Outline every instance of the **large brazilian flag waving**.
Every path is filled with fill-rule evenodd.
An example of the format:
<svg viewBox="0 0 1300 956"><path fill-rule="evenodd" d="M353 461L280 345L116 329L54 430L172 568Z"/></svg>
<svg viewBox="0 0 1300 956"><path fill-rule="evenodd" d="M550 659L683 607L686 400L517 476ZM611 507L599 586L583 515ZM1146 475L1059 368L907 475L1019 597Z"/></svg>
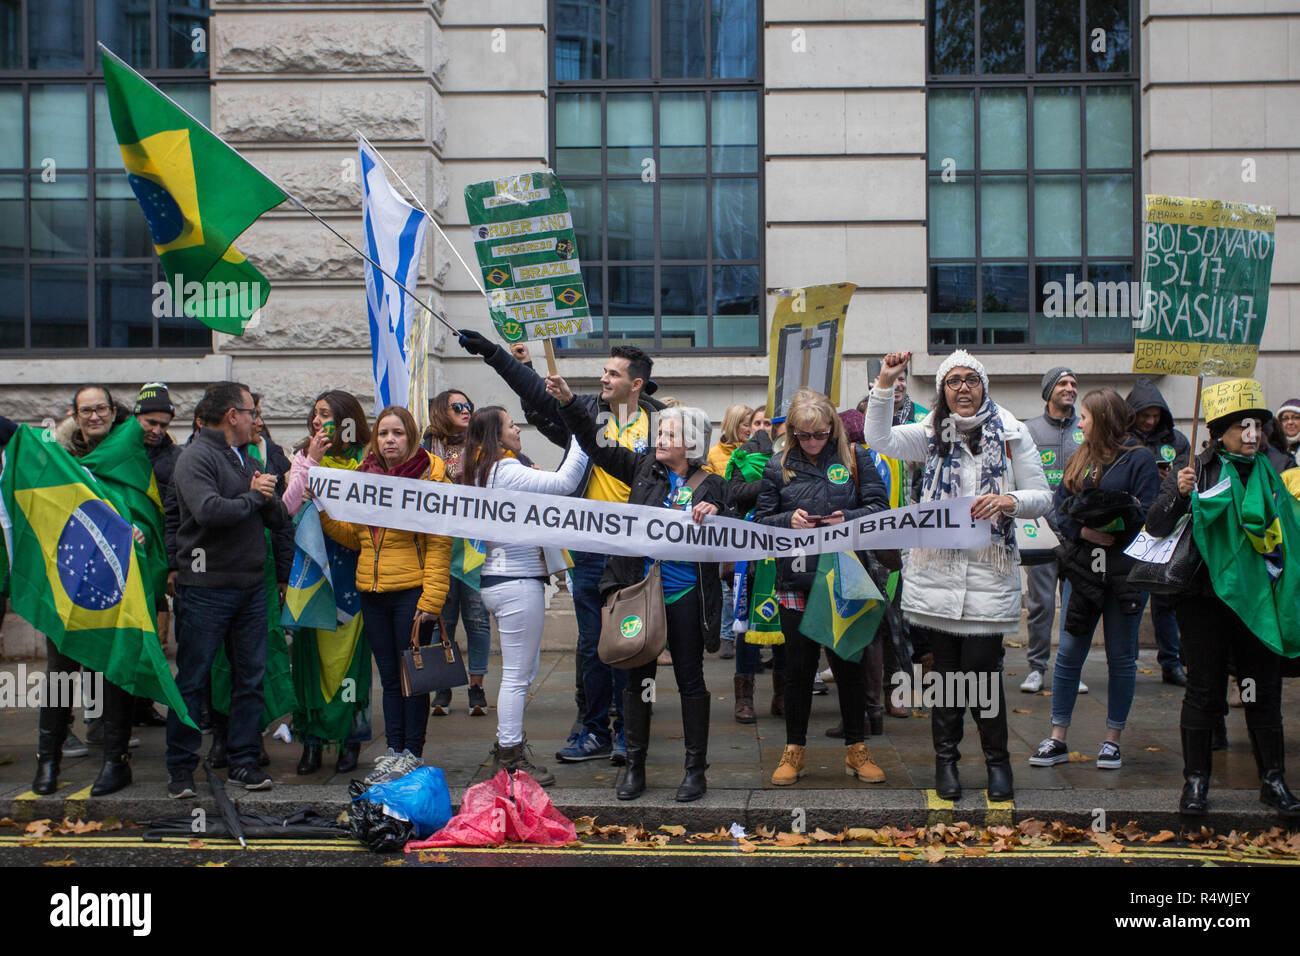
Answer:
<svg viewBox="0 0 1300 956"><path fill-rule="evenodd" d="M24 424L6 446L4 470L0 480L11 568L11 603L16 613L50 638L60 651L134 695L148 697L175 710L182 720L192 725L159 643L142 572L143 549L134 546L131 522L116 511L111 493L61 446Z"/></svg>
<svg viewBox="0 0 1300 956"><path fill-rule="evenodd" d="M109 111L130 185L140 203L168 281L183 298L183 311L215 330L238 335L269 295L269 282L231 244L262 214L288 198L278 187L146 79L101 45Z"/></svg>

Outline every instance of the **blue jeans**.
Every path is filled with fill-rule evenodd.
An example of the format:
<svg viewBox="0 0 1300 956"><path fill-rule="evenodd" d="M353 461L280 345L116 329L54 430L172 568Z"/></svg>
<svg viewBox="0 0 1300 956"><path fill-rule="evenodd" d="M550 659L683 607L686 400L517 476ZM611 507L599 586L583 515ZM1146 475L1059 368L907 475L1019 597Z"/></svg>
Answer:
<svg viewBox="0 0 1300 956"><path fill-rule="evenodd" d="M441 615L447 627L449 637L454 641L458 616L463 620L466 634L466 654L467 672L471 675L483 675L487 673L491 642L491 634L489 618L478 591L452 575Z"/></svg>
<svg viewBox="0 0 1300 956"><path fill-rule="evenodd" d="M1167 670L1180 662L1180 636L1172 596L1163 594L1155 594L1151 596L1151 615L1158 649L1157 658L1162 670Z"/></svg>
<svg viewBox="0 0 1300 956"><path fill-rule="evenodd" d="M598 647L601 628L601 611L603 604L599 583L605 568L605 555L582 552L571 552L574 564L570 572L570 588L574 603L578 629L578 643L586 711L582 716L585 733L590 733L603 743L611 740L610 718L611 702L616 694L619 700L627 683L627 671L614 669L599 660ZM622 720L620 716L615 718L613 732L621 730Z"/></svg>
<svg viewBox="0 0 1300 956"><path fill-rule="evenodd" d="M429 694L404 697L401 690L400 663L403 651L410 643L412 626L422 589L417 587L400 591L375 593L362 592L360 596L364 624L381 683L387 747L399 752L407 750L417 756L422 756L430 705Z"/></svg>
<svg viewBox="0 0 1300 956"><path fill-rule="evenodd" d="M1124 614L1114 596L1107 592L1101 620L1108 668L1107 727L1116 730L1124 729L1135 691L1137 666L1138 632L1141 614ZM1082 666L1089 652L1092 635L1075 635L1067 631L1058 648L1056 664L1053 672L1051 724L1068 728L1077 696Z"/></svg>
<svg viewBox="0 0 1300 956"><path fill-rule="evenodd" d="M228 642L231 654L232 680L227 740L230 768L257 765L267 647L267 612L264 587L261 583L249 589L178 586L184 613L178 618L177 685L189 716L197 722L201 701L209 684L211 668L218 649ZM168 715L166 764L169 771L193 771L199 765L199 750L202 738L198 730L182 723L174 709Z"/></svg>
<svg viewBox="0 0 1300 956"><path fill-rule="evenodd" d="M721 618L721 640L728 641L735 641L735 635L733 628L735 617L735 594L733 588L733 576L724 576L721 583L722 593Z"/></svg>

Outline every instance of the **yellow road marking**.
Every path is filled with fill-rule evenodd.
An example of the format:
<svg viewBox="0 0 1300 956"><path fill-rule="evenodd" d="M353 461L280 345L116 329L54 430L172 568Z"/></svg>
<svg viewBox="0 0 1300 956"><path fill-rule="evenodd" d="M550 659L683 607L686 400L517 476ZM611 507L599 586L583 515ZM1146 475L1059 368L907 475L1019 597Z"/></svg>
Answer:
<svg viewBox="0 0 1300 956"><path fill-rule="evenodd" d="M989 798L987 789L983 793L987 808L985 822L985 826L1014 826L1014 813L1015 807L1014 800L1006 801L993 801Z"/></svg>
<svg viewBox="0 0 1300 956"><path fill-rule="evenodd" d="M940 824L948 825L953 823L953 813L954 805L952 801L940 797L935 789L929 789L925 791L927 810L927 826L931 827Z"/></svg>

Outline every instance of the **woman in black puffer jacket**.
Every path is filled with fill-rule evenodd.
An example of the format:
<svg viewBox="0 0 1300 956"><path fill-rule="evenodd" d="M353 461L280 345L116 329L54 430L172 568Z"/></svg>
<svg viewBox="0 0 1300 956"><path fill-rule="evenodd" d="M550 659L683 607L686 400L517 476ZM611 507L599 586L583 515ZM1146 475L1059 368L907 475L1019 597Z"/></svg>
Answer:
<svg viewBox="0 0 1300 956"><path fill-rule="evenodd" d="M724 479L712 473L700 475L710 447L711 422L699 408L678 407L660 410L656 447L641 453L602 441L603 425L599 428L586 403L576 401L563 377L549 376L546 389L560 404L560 414L590 461L630 487L628 504L690 510L695 522L724 511L727 497ZM681 702L685 749L685 776L675 796L678 802L696 801L706 793L707 748L710 700L703 673L703 652L718 650L722 599L718 563L664 561L661 568L668 632L667 640ZM627 750L626 771L615 792L618 799L632 800L645 791L645 768L653 694L647 694L655 678L658 662L653 661L629 671L622 704ZM644 580L651 561L646 557L609 556L600 585L601 597Z"/></svg>
<svg viewBox="0 0 1300 956"><path fill-rule="evenodd" d="M756 522L783 528L801 529L837 524L888 508L887 491L867 452L859 446L849 447L842 422L826 395L802 389L791 402L785 423L790 441L782 453L774 455L766 466L753 518ZM787 743L772 781L775 785L793 785L804 773L804 753L814 677L823 645L799 633L807 598L815 577L817 555L777 559L777 596L786 650L785 712ZM868 783L884 782L884 773L871 760L865 744L866 683L862 664L846 662L827 647L827 652L836 680L846 748L846 773Z"/></svg>

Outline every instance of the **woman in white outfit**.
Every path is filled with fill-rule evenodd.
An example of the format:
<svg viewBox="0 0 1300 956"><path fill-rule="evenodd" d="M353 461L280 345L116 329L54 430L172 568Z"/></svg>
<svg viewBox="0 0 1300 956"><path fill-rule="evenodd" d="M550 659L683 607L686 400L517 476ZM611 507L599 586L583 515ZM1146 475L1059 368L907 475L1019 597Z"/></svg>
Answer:
<svg viewBox="0 0 1300 956"><path fill-rule="evenodd" d="M549 576L547 557L541 546L485 541L485 560L481 570L481 598L486 609L497 620L502 656L502 679L497 702L498 724L493 773L503 767L511 772L522 770L543 786L550 786L556 779L543 767L533 765L527 757L523 724L528 689L536 675L545 620L544 589ZM572 441L558 471L546 472L527 466L515 456L521 452L520 430L504 407L490 406L476 410L469 422L462 458L462 483L509 492L527 492L566 496L577 488L586 468L587 457Z"/></svg>
<svg viewBox="0 0 1300 956"><path fill-rule="evenodd" d="M957 678L943 680L942 704L932 709L932 729L936 755L936 789L943 799L958 799L961 793L957 770L965 707L970 707L981 738L988 774L988 799L999 801L1013 798L1013 780L1007 745L1006 701L1002 686L1003 635L1019 630L1021 590L1013 517L1040 517L1050 509L1051 497L1036 446L1025 425L990 399L988 377L980 361L960 349L942 363L937 374L935 410L922 422L892 426L893 385L906 369L912 353L892 353L886 357L866 413L865 442L879 454L905 461L924 462L921 501L974 496L973 517L991 519L992 543L981 550L912 549L905 559L901 608L913 632L924 631L934 652L934 671Z"/></svg>

